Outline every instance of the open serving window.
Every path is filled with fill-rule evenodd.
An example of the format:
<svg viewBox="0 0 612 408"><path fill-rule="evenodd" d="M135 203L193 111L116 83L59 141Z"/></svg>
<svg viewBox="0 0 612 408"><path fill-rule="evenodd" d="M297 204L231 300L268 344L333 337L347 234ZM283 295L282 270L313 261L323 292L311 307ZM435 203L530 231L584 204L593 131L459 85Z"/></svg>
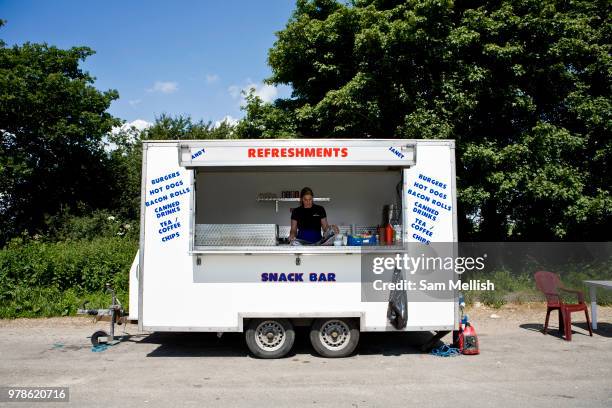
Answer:
<svg viewBox="0 0 612 408"><path fill-rule="evenodd" d="M345 239L342 246L290 246L288 240L291 222L291 211L301 205L296 193L304 187L309 187L313 190L315 204L323 206L326 212L328 224L337 225L343 236L369 233L376 236L378 226L382 225L386 206L393 205L399 223L401 223L401 204L402 168L374 167L346 168L328 167L296 168L257 168L241 167L221 169L212 167L195 169L195 211L193 249L197 252L232 250L246 252L266 251L281 252L338 251L343 253L352 246Z"/></svg>
<svg viewBox="0 0 612 408"><path fill-rule="evenodd" d="M359 252L362 246L346 238L370 234L375 236L383 223L384 215L391 213L399 230L394 243L401 244L403 225L401 212L402 206L403 170L414 164L416 157L414 146L398 141L354 141L323 140L315 146L297 140L285 141L241 141L230 146L212 141L196 145L186 143L179 147L179 160L182 166L192 169L194 173L194 190L192 206L192 252L199 253L232 252L255 253ZM314 203L324 207L328 224L337 226L344 237L341 244L325 246L309 245L294 246L288 242L291 222L291 211L300 206L299 192L305 186L314 191ZM393 210L385 212L385 207L391 205Z"/></svg>

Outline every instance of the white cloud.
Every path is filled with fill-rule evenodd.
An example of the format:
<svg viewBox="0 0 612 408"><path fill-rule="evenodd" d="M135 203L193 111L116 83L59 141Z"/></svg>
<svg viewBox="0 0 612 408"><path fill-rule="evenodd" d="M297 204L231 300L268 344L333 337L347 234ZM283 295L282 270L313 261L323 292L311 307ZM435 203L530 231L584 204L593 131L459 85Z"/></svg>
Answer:
<svg viewBox="0 0 612 408"><path fill-rule="evenodd" d="M206 77L206 82L209 84L216 82L219 80L219 76L216 74L207 74Z"/></svg>
<svg viewBox="0 0 612 408"><path fill-rule="evenodd" d="M137 99L133 100L129 100L128 103L132 106L134 106L139 104L143 101L140 99Z"/></svg>
<svg viewBox="0 0 612 408"><path fill-rule="evenodd" d="M122 131L131 131L135 129L137 133L153 125L152 123L142 119L136 119L136 120L122 124L121 126L113 127L111 133L116 134Z"/></svg>
<svg viewBox="0 0 612 408"><path fill-rule="evenodd" d="M275 86L266 84L259 85L255 84L250 84L247 88L255 88L255 95L262 99L262 101L267 102L272 102L277 96L278 92Z"/></svg>
<svg viewBox="0 0 612 408"><path fill-rule="evenodd" d="M172 93L177 91L178 89L178 84L177 82L169 81L155 81L155 82L152 88L146 90L149 92L158 92L166 94Z"/></svg>
<svg viewBox="0 0 612 408"><path fill-rule="evenodd" d="M137 119L131 122L127 122L124 126L127 125L131 128L132 127L136 128L137 130L141 131L153 125L152 123L142 119Z"/></svg>
<svg viewBox="0 0 612 408"><path fill-rule="evenodd" d="M240 97L241 88L240 87L236 85L233 85L228 88L229 95L230 94L233 99L236 99Z"/></svg>
<svg viewBox="0 0 612 408"><path fill-rule="evenodd" d="M244 96L242 93L248 94L252 88L254 90L254 94L260 98L264 102L271 102L276 98L278 94L278 90L275 86L266 84L259 84L250 82L245 87L240 87L237 85L233 85L228 88L228 92L233 99L238 99L240 96L240 102L242 106L245 102Z"/></svg>
<svg viewBox="0 0 612 408"><path fill-rule="evenodd" d="M235 126L238 122L238 119L235 118L230 115L225 115L221 120L215 121L214 126L212 127L217 128L224 122L231 126Z"/></svg>
<svg viewBox="0 0 612 408"><path fill-rule="evenodd" d="M145 120L141 119L136 119L136 120L122 124L121 126L113 127L111 131L111 135L116 135L122 133L126 136L127 141L132 143L137 142L140 137L140 133L145 129L153 125L153 124ZM111 141L113 139L109 136L105 136L104 140L105 144L104 148L107 152L111 152L117 149L117 145Z"/></svg>

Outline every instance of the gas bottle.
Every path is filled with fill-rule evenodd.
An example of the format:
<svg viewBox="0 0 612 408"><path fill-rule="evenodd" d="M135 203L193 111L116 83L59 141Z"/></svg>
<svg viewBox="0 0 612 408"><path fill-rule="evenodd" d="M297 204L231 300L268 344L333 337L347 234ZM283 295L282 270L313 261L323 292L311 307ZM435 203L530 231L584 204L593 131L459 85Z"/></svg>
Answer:
<svg viewBox="0 0 612 408"><path fill-rule="evenodd" d="M458 330L453 331L453 335L452 337L453 341L452 343L452 347L457 348L461 351L460 342L462 342L463 336L463 330L466 324L467 324L468 318L466 314L461 320L459 324Z"/></svg>
<svg viewBox="0 0 612 408"><path fill-rule="evenodd" d="M479 354L479 345L478 338L474 329L472 325L468 322L463 330L459 336L459 348L461 352L465 355L475 355Z"/></svg>

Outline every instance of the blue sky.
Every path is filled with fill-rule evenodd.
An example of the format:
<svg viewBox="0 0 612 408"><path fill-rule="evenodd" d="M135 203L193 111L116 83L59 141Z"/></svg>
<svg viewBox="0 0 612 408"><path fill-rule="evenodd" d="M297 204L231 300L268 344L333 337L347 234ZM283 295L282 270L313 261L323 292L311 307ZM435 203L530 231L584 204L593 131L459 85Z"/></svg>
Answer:
<svg viewBox="0 0 612 408"><path fill-rule="evenodd" d="M109 108L112 114L129 122L137 120L153 121L155 116L162 113L191 115L195 119L215 122L227 116L234 118L242 118L240 90L254 85L264 101L290 94L290 88L265 86L261 82L271 74L267 61L267 52L275 40L275 32L284 28L294 8L294 0L246 1L229 0L217 1L106 1L102 2L74 1L12 1L0 0L0 18L8 21L0 31L0 37L9 45L31 42L43 42L63 48L81 45L92 47L97 53L86 60L82 67L96 78L95 86L102 90L113 88L119 90L120 98Z"/></svg>

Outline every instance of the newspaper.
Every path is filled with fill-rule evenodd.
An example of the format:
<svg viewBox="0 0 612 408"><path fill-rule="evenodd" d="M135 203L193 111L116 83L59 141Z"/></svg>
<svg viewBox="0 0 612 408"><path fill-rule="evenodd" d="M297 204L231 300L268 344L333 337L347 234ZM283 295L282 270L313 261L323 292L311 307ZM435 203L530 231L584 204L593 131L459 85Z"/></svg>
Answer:
<svg viewBox="0 0 612 408"><path fill-rule="evenodd" d="M334 242L336 234L333 228L329 228L323 235L322 239L316 242L312 243L304 240L298 239L293 240L291 243L292 246L332 246Z"/></svg>

